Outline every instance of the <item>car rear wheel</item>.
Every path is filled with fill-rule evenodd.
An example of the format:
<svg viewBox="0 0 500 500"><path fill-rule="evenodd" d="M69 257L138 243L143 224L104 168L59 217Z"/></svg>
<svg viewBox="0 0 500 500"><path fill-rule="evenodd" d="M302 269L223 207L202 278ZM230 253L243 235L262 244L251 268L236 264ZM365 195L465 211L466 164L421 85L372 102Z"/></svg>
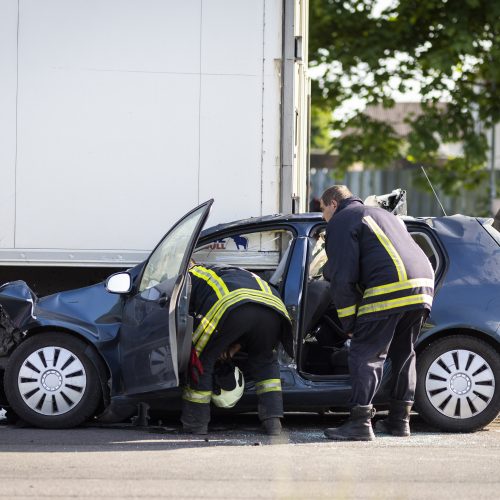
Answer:
<svg viewBox="0 0 500 500"><path fill-rule="evenodd" d="M12 408L19 417L34 426L48 428L67 428L77 426L94 414L101 399L101 390L97 373L93 364L85 353L87 346L84 342L75 338L68 334L56 333L45 333L31 337L21 344L12 354L6 368L4 380L7 398Z"/></svg>
<svg viewBox="0 0 500 500"><path fill-rule="evenodd" d="M417 378L416 401L419 413L430 424L446 431L459 432L470 432L483 428L495 418L500 410L500 357L498 352L489 344L479 339L463 335L455 335L433 342L421 353L417 360Z"/></svg>

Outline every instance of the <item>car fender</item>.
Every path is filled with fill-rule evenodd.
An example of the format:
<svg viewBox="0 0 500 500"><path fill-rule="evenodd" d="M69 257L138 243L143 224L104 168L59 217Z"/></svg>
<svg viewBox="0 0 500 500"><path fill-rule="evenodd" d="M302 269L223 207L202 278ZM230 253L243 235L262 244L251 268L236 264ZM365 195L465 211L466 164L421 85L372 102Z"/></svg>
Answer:
<svg viewBox="0 0 500 500"><path fill-rule="evenodd" d="M419 350L428 345L433 340L458 333L472 332L480 338L484 339L495 345L498 350L500 346L500 329L494 330L487 328L478 328L478 325L472 325L460 322L450 322L448 323L441 323L437 326L428 323L424 325L422 331L415 344L416 349Z"/></svg>
<svg viewBox="0 0 500 500"><path fill-rule="evenodd" d="M117 339L120 323L113 314L102 314L98 324L85 321L85 318L77 318L73 315L63 313L69 309L63 307L62 301L57 294L50 298L51 302L56 301L63 312L56 312L52 309L48 310L43 307L44 299L40 300L24 281L16 281L0 286L0 356L8 357L15 348L28 337L50 331L56 331L72 335L84 341L88 346L86 353L94 365L100 377L105 406L109 403L109 391L108 379L119 379L117 371L119 365L113 358L113 346ZM96 348L98 343L100 354Z"/></svg>

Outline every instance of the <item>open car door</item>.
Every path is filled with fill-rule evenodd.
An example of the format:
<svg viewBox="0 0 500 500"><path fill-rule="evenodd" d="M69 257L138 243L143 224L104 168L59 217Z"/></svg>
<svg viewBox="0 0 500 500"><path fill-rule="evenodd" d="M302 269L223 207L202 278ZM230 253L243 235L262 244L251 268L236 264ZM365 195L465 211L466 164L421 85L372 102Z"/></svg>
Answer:
<svg viewBox="0 0 500 500"><path fill-rule="evenodd" d="M209 200L191 211L175 224L152 252L132 292L125 300L120 338L120 354L125 394L138 394L166 389L179 385L179 375L187 366L192 343L192 319L189 315L190 278L188 272L189 261L200 233L208 216L213 200Z"/></svg>

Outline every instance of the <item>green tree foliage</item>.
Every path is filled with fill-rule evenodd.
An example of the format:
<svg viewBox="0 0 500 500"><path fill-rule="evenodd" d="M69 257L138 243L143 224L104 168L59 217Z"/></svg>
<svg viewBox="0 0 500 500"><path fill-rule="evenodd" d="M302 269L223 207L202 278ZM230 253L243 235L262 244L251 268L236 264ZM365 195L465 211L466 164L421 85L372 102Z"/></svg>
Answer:
<svg viewBox="0 0 500 500"><path fill-rule="evenodd" d="M368 105L381 104L385 107L394 106L394 92L406 93L416 88L422 96L422 114L406 118L412 130L404 142L398 137L390 125L377 122L363 115L361 111L353 112L335 121L332 126L339 133L331 141L331 148L339 152L341 168L355 161L382 168L402 156L415 163L427 165L434 180L448 193L457 193L462 189L472 188L486 176L487 143L484 131L500 120L500 0L396 0L388 7L380 11L381 0L310 0L310 64L316 77L313 83L313 107L332 111L353 100L360 100ZM443 162L438 156L439 143L462 143L462 153Z"/></svg>
<svg viewBox="0 0 500 500"><path fill-rule="evenodd" d="M332 119L331 112L327 109L316 106L311 106L311 148L314 148L326 150L330 148L331 137L329 133L332 126Z"/></svg>

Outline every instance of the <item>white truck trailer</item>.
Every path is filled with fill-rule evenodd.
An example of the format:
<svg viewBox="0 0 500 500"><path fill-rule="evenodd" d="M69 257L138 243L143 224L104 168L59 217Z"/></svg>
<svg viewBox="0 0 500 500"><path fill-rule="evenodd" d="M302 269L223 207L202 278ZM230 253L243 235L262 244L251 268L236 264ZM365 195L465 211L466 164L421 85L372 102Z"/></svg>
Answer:
<svg viewBox="0 0 500 500"><path fill-rule="evenodd" d="M208 225L262 214L306 211L308 147L307 0L0 0L0 282L23 278L40 293L92 282L109 272L109 268L127 268L141 261L175 220L198 203L212 197L216 199Z"/></svg>

